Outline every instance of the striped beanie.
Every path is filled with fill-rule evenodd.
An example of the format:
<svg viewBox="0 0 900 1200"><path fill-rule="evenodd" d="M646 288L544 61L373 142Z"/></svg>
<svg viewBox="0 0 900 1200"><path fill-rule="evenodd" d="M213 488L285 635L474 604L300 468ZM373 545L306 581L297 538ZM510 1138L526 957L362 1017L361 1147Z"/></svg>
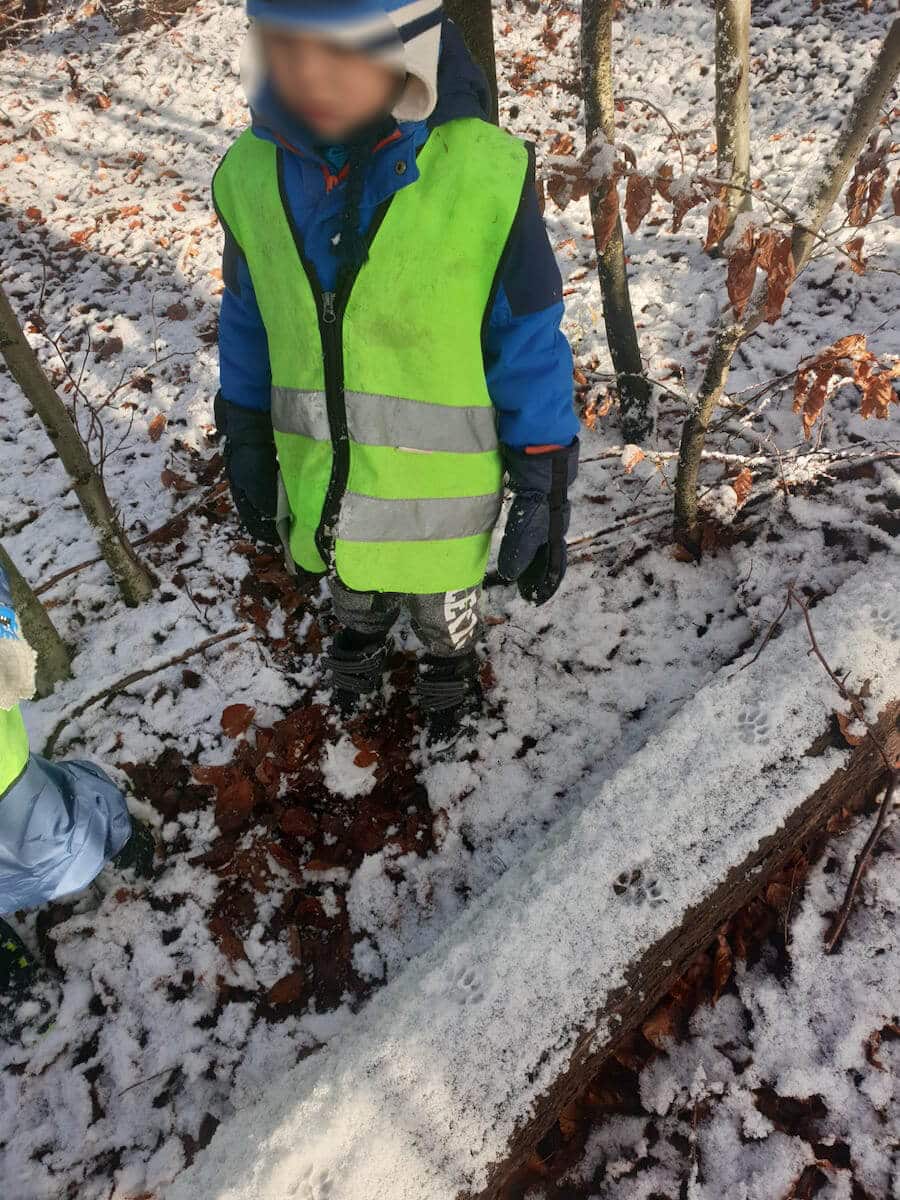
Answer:
<svg viewBox="0 0 900 1200"><path fill-rule="evenodd" d="M267 25L306 31L374 56L407 77L407 84L392 112L399 121L419 121L428 118L437 104L437 79L443 9L441 0L247 0L247 13L254 26ZM252 27L242 64L244 82L251 100L258 80L261 58Z"/></svg>

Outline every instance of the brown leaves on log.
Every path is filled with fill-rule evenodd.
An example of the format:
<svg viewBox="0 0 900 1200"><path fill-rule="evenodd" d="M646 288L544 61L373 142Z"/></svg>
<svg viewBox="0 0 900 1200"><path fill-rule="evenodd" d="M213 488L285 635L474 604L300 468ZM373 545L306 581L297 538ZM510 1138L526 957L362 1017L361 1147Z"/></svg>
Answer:
<svg viewBox="0 0 900 1200"><path fill-rule="evenodd" d="M860 415L864 418L888 419L890 404L898 402L898 396L891 382L900 376L900 363L881 369L878 358L867 348L867 337L863 334L851 334L842 338L807 362L797 373L794 396L793 411L802 415L805 436L809 437L813 427L823 411L831 380L837 378L851 379L861 392Z"/></svg>

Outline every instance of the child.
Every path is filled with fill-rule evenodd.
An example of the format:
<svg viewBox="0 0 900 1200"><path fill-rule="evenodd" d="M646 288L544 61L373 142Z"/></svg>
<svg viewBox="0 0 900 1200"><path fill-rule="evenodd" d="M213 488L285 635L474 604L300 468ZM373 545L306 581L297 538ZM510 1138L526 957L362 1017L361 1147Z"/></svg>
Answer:
<svg viewBox="0 0 900 1200"><path fill-rule="evenodd" d="M155 847L150 829L131 819L123 795L99 768L85 762L52 763L30 752L25 729L17 704L34 692L35 655L20 633L6 576L0 568L0 914L40 905L86 887L111 858L120 869L136 867L138 874L150 875ZM24 991L35 974L35 964L25 945L9 925L0 918L0 996Z"/></svg>
<svg viewBox="0 0 900 1200"><path fill-rule="evenodd" d="M404 603L425 650L418 681L419 704L437 737L448 737L480 700L475 646L480 630L479 601L493 529L500 515L504 476L515 494L500 550L499 571L536 605L552 598L566 567L567 492L578 471L578 424L573 409L571 351L559 328L563 309L560 275L539 213L531 148L487 122L488 87L438 2L388 0L247 0L251 27L242 62L253 122L226 154L214 177L214 202L225 232L217 417L236 507L250 534L275 544L281 536L291 561L307 572L327 573L339 628L328 661L338 699L348 707L380 686L390 631Z"/></svg>

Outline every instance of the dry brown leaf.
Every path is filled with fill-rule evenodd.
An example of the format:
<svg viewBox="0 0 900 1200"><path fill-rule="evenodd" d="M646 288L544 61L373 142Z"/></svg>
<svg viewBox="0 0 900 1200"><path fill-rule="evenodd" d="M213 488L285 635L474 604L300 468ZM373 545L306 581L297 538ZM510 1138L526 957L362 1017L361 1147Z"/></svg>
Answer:
<svg viewBox="0 0 900 1200"><path fill-rule="evenodd" d="M744 467L741 471L731 482L731 486L735 492L737 497L737 506L739 510L748 500L752 490L753 480L753 475L749 468Z"/></svg>
<svg viewBox="0 0 900 1200"><path fill-rule="evenodd" d="M169 468L165 468L161 473L160 480L164 486L182 494L191 491L194 485L184 477Z"/></svg>
<svg viewBox="0 0 900 1200"><path fill-rule="evenodd" d="M849 357L854 358L863 353L867 353L867 335L855 333L842 337L823 353L835 357Z"/></svg>
<svg viewBox="0 0 900 1200"><path fill-rule="evenodd" d="M847 714L843 712L837 712L837 721L843 737L847 744L854 747L860 745L865 739L865 734L861 736L850 732L850 726L857 720L853 714Z"/></svg>
<svg viewBox="0 0 900 1200"><path fill-rule="evenodd" d="M626 474L630 475L645 457L644 451L638 446L633 444L628 444L624 449L622 456L622 465Z"/></svg>
<svg viewBox="0 0 900 1200"><path fill-rule="evenodd" d="M849 258L849 264L853 272L861 275L865 274L866 266L866 261L863 257L862 252L864 245L864 239L861 235L845 243L843 247Z"/></svg>
<svg viewBox="0 0 900 1200"><path fill-rule="evenodd" d="M692 186L688 188L680 188L676 191L673 206L673 220L671 232L675 233L679 231L686 215L691 209L703 203L704 195Z"/></svg>
<svg viewBox="0 0 900 1200"><path fill-rule="evenodd" d="M633 234L651 209L654 189L653 181L648 177L639 173L632 173L628 178L626 190L625 212L628 229Z"/></svg>
<svg viewBox="0 0 900 1200"><path fill-rule="evenodd" d="M727 284L728 295L738 319L742 316L751 295L756 278L757 264L757 253L752 241L750 245L742 243L733 251L728 261Z"/></svg>
<svg viewBox="0 0 900 1200"><path fill-rule="evenodd" d="M677 1008L673 1005L665 1006L661 1005L642 1026L642 1032L647 1041L657 1049L663 1049L667 1041L675 1038L677 1027Z"/></svg>
<svg viewBox="0 0 900 1200"><path fill-rule="evenodd" d="M603 255L615 229L619 214L619 197L616 179L612 178L609 182L605 193L598 207L594 223L594 230L597 253Z"/></svg>
<svg viewBox="0 0 900 1200"><path fill-rule="evenodd" d="M667 202L672 203L671 190L671 185L673 181L673 169L671 165L667 164L663 164L657 171L654 181L656 189L662 198Z"/></svg>
<svg viewBox="0 0 900 1200"><path fill-rule="evenodd" d="M159 412L150 422L148 428L148 436L153 443L158 442L166 427L167 421L165 414Z"/></svg>
<svg viewBox="0 0 900 1200"><path fill-rule="evenodd" d="M299 1001L303 995L305 988L305 974L299 970L295 970L278 981L270 990L268 994L269 1002L276 1006L283 1006Z"/></svg>
<svg viewBox="0 0 900 1200"><path fill-rule="evenodd" d="M864 384L860 412L863 418L868 419L872 417L883 420L889 419L889 404L898 402L898 396L891 383L894 371L883 371L870 377Z"/></svg>
<svg viewBox="0 0 900 1200"><path fill-rule="evenodd" d="M719 199L711 204L708 217L708 224L704 250L708 251L714 246L718 245L725 233L727 227L729 210L727 205Z"/></svg>
<svg viewBox="0 0 900 1200"><path fill-rule="evenodd" d="M713 993L712 997L713 1005L717 1002L731 977L734 962L732 950L725 935L720 932L715 953L713 975Z"/></svg>
<svg viewBox="0 0 900 1200"><path fill-rule="evenodd" d="M221 727L228 738L237 738L247 731L254 719L256 710L244 704L235 704L225 708L221 715Z"/></svg>
<svg viewBox="0 0 900 1200"><path fill-rule="evenodd" d="M765 310L765 320L771 324L781 315L788 291L795 278L796 270L792 247L792 239L787 235L774 230L766 230L760 236L758 243L758 264L767 274L767 290Z"/></svg>

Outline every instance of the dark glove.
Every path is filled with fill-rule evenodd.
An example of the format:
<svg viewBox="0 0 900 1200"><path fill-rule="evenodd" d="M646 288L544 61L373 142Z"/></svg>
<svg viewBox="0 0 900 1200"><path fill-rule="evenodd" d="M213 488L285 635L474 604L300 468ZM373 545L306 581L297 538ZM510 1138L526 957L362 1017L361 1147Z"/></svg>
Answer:
<svg viewBox="0 0 900 1200"><path fill-rule="evenodd" d="M228 479L234 503L244 527L254 539L272 545L280 545L275 519L277 508L277 460L273 429L270 414L229 403L219 391L215 397L214 412L218 430L225 438L224 456Z"/></svg>
<svg viewBox="0 0 900 1200"><path fill-rule="evenodd" d="M517 581L521 597L536 605L542 605L551 599L560 587L566 571L567 555L565 536L569 526L571 507L567 499L568 490L577 477L580 444L577 437L570 447L533 454L504 446L503 451L510 486L515 494L501 545L498 565L500 576Z"/></svg>

